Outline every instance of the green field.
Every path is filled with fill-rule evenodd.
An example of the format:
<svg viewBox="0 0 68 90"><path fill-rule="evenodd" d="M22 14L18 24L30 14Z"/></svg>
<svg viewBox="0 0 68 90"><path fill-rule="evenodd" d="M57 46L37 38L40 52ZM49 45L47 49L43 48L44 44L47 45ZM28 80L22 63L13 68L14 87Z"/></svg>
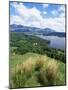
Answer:
<svg viewBox="0 0 68 90"><path fill-rule="evenodd" d="M58 72L57 70L58 74L58 78L55 80L53 85L65 85L65 64L64 63L60 61L56 61L55 59L52 59L45 55L43 55L32 53L27 53L23 55L12 55L10 59L11 60L10 63L10 70L11 68L10 75L11 73L10 78L11 76L10 83L10 88L26 87L30 87L41 86L48 86L48 84L46 80L47 79L43 76L45 75L43 75L40 76L42 79L44 77L44 81L43 79L41 80L43 81L39 81L37 75L38 73L43 74L44 73L43 70L47 67L48 62L52 61L56 62L58 67ZM14 81L12 77L13 77L13 70L15 70L16 66L19 65L19 66L24 63L25 63L26 67L29 68L30 67L29 64L29 60L34 66L30 69L33 70L31 75L29 76L31 77L27 77L26 75L26 80L24 78L25 82L25 83L21 85L18 85L23 82L24 82L22 78L21 80L23 81L19 81L20 80L21 75L18 77L17 77L19 80L17 81L16 79L14 83ZM40 69L40 70L35 70L35 63L36 63L38 59L40 59L41 57L42 62L44 59L44 64ZM29 73L32 71L27 72ZM17 83L15 86L16 81ZM25 73L23 74L27 75ZM56 67L55 65L54 68ZM42 71L40 71L41 69Z"/></svg>
<svg viewBox="0 0 68 90"><path fill-rule="evenodd" d="M48 45L50 42L46 40L41 39L34 36L31 36L25 35L22 33L17 33L19 32L15 33L11 32L10 35L10 88L14 88L29 87L47 86L66 85L64 84L66 84L66 80L65 76L66 72L65 73L66 69L65 67L66 63L66 56L64 51L59 49L56 49L48 47Z"/></svg>

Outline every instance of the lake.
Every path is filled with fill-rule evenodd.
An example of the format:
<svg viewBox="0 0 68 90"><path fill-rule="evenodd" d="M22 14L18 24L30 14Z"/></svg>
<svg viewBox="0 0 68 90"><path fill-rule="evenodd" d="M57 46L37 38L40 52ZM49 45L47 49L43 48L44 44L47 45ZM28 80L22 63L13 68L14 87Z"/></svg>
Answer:
<svg viewBox="0 0 68 90"><path fill-rule="evenodd" d="M36 36L46 40L50 40L50 42L49 46L55 48L63 50L65 50L65 37L52 36L48 36L38 35Z"/></svg>

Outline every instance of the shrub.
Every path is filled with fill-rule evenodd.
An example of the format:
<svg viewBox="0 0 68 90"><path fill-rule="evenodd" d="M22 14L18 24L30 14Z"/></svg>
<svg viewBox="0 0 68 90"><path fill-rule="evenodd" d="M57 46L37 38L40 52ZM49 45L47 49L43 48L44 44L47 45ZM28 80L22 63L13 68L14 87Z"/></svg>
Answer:
<svg viewBox="0 0 68 90"><path fill-rule="evenodd" d="M44 61L40 55L35 64L35 70L39 71L43 66L45 62Z"/></svg>
<svg viewBox="0 0 68 90"><path fill-rule="evenodd" d="M33 65L31 61L32 60L28 60L26 61L22 64L20 64L16 65L16 66L15 70L12 76L13 86L15 88L21 87L25 87L25 85L28 80L32 75L33 69Z"/></svg>
<svg viewBox="0 0 68 90"><path fill-rule="evenodd" d="M23 64L23 69L25 73L29 76L33 73L34 69L34 64L33 66L32 60L28 59L30 60L26 60Z"/></svg>
<svg viewBox="0 0 68 90"><path fill-rule="evenodd" d="M37 77L40 84L41 82L42 86L46 85L44 86L51 86L56 84L56 81L58 77L58 63L57 65L56 61L52 60L54 61L49 61L47 65L42 68L37 75Z"/></svg>
<svg viewBox="0 0 68 90"><path fill-rule="evenodd" d="M49 61L45 70L45 74L48 81L48 85L54 85L58 76L58 63L57 65L56 61L52 60L54 61Z"/></svg>

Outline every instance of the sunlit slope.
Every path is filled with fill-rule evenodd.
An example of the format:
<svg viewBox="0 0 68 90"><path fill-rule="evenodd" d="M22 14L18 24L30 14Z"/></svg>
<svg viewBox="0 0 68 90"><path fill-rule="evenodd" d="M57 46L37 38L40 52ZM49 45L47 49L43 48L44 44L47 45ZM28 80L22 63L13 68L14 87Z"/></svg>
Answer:
<svg viewBox="0 0 68 90"><path fill-rule="evenodd" d="M14 55L11 55L10 58L10 70L11 68L10 72L11 70L10 74L11 72L10 87L13 88L24 87L28 87L43 86L50 86L51 81L50 80L49 82L45 80L48 80L44 77L46 76L45 72L46 68L47 68L49 72L53 77L50 77L54 79L53 81L52 79L52 82L55 81L53 84L54 85L65 85L65 64L62 62L51 58L46 55L42 55L33 53L27 53L23 55L16 55L18 54ZM23 66L24 67L27 73L24 73L23 76L20 72L19 74L18 72L19 69L23 70ZM19 77L16 78L18 78L18 82L16 79L14 79L18 73ZM56 77L57 77L58 74L58 78L55 80ZM15 70L17 70L17 74L16 72ZM20 77L22 78L20 81ZM58 68L56 71L57 66ZM25 81L25 83L22 82ZM15 74L12 73L14 72ZM39 76L37 75L40 74ZM39 77L40 75L40 79ZM55 78L53 78L54 76ZM51 66L48 66L49 65ZM26 79L23 79L24 78ZM24 81L21 81L22 80Z"/></svg>

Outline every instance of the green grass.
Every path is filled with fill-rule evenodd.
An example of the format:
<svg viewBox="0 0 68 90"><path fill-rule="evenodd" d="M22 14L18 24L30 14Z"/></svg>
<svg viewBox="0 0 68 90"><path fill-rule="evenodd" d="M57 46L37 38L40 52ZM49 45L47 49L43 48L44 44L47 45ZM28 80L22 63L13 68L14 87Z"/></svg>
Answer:
<svg viewBox="0 0 68 90"><path fill-rule="evenodd" d="M27 53L23 55L15 54L17 55L10 55L10 68L15 68L16 65L21 63L26 60L31 58L32 60L36 60L38 58L39 54L29 53Z"/></svg>
<svg viewBox="0 0 68 90"><path fill-rule="evenodd" d="M16 32L10 32L10 53L16 54L20 54L23 55L27 53L28 52L36 53L39 54L43 54L41 55L45 54L49 57L59 60L65 63L66 63L66 56L65 51L58 49L49 47L50 41L49 40L45 40L35 36L31 35L26 35L22 33Z"/></svg>
<svg viewBox="0 0 68 90"><path fill-rule="evenodd" d="M56 80L53 78L55 80L52 80L52 82L55 81L55 84L52 85L65 85L65 63L62 62L55 59L53 59L49 57L46 55L42 55L34 53L27 53L23 55L16 54L14 55L11 54L10 57L10 75L11 73L10 78L10 88L26 87L31 87L42 86L46 86L50 85L49 83L51 82L47 80L46 74L46 69L49 70L50 70L51 64L49 68L47 68L47 66L50 61L52 61L56 62L54 63L52 63L53 68L52 66L53 69L52 69L54 72L52 73L53 72L49 73L54 76L56 79L56 74L54 73L55 71L56 69L54 69L56 66L57 65L58 69L58 72L57 72L59 76ZM36 70L36 67L39 66L39 69ZM39 81L38 78L39 76L37 75L40 75ZM25 82L23 85L23 81ZM39 64L38 62L39 59ZM43 62L44 60L44 64ZM44 70L45 72L43 72ZM55 63L56 63L58 63L56 64Z"/></svg>

